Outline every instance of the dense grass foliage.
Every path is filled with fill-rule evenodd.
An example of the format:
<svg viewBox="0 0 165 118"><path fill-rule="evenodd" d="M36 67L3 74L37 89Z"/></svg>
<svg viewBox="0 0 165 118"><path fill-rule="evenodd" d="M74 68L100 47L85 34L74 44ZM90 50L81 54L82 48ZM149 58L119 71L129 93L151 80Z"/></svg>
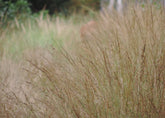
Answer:
<svg viewBox="0 0 165 118"><path fill-rule="evenodd" d="M0 36L0 84L0 117L35 117L43 118L47 117L62 118L97 118L132 118L143 117L160 118L165 115L165 40L165 15L163 10L152 7L145 8L147 9L132 8L125 14L119 14L114 12L113 14L106 13L99 15L94 19L97 23L97 26L93 32L89 32L86 36L80 38L80 27L92 18L84 18L80 16L73 16L67 19L44 17L42 15L34 20L27 20L23 23L19 23L16 18L13 24L4 29L1 29Z"/></svg>

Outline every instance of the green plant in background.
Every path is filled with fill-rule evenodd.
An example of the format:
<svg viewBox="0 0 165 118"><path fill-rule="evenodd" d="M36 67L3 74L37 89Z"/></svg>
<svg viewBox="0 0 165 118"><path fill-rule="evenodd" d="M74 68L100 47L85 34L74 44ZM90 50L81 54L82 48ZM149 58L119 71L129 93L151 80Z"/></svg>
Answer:
<svg viewBox="0 0 165 118"><path fill-rule="evenodd" d="M11 0L10 1L6 1L0 0L0 15L1 23L3 23L7 21L8 20L14 19L17 15L17 17L20 16L21 13L21 16L26 16L26 15L31 13L30 4L26 1L28 0L17 0L16 2L12 2Z"/></svg>

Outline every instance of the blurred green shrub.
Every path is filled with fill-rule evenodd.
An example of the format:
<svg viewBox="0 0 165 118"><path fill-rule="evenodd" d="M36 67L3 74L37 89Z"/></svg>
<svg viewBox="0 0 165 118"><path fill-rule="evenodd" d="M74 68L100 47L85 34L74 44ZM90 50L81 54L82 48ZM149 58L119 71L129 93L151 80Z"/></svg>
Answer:
<svg viewBox="0 0 165 118"><path fill-rule="evenodd" d="M11 1L6 1L0 0L0 14L1 22L5 22L7 20L12 19L16 16L19 16L20 14L23 15L30 14L31 12L31 10L29 6L30 5L27 0L17 0L14 2L10 0ZM23 13L25 14L22 14Z"/></svg>

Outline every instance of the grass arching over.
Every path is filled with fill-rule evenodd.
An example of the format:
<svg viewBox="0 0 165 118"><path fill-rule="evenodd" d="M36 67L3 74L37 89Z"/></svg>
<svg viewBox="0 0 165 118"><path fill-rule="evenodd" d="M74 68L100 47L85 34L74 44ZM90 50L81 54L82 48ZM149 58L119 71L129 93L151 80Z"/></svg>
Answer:
<svg viewBox="0 0 165 118"><path fill-rule="evenodd" d="M28 82L29 90L24 90L25 88L19 91L24 91L22 99L15 93L11 101L22 101L18 105L13 102L10 103L10 106L3 101L10 99L7 97L2 97L4 106L0 111L0 113L4 115L22 115L29 117L68 117L72 118L77 117L81 118L88 117L93 118L97 117L101 118L108 117L116 118L120 117L124 118L145 117L160 117L164 115L165 107L165 48L165 23L164 25L165 16L164 12L151 7L144 10L138 9L133 9L124 15L115 14L106 14L103 16L98 16L98 27L97 32L90 33L87 37L80 39L79 34L80 24L75 24L71 21L66 21L56 19L56 22L39 19L38 18L36 30L29 30L25 27L27 33L20 35L12 36L17 42L16 37L24 37L36 41L35 44L49 41L49 37L64 39L64 42L59 51L56 47L51 50L51 53L46 51L47 47L33 51L30 51L25 58L26 61L19 66L25 70L23 77L25 82ZM5 93L5 91L0 91L0 93ZM34 40L38 37L39 40ZM30 90L33 91L29 93Z"/></svg>

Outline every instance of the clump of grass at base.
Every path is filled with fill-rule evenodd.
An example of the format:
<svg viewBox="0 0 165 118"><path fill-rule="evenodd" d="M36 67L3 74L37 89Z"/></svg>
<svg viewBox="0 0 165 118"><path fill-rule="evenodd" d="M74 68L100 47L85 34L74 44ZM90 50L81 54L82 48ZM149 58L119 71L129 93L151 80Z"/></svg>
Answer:
<svg viewBox="0 0 165 118"><path fill-rule="evenodd" d="M105 14L105 16L101 16L98 21L99 25L96 33L92 33L86 40L82 42L84 44L77 45L78 50L75 51L71 51L64 48L59 52L59 51L54 50L54 60L40 66L33 62L33 58L28 62L42 73L36 84L38 87L39 93L43 95L43 97L38 98L40 102L46 110L41 112L46 116L55 117L68 117L72 118L77 117L91 117L89 118L97 117L101 118L108 117L116 118L120 117L124 118L145 117L161 117L165 110L165 103L164 99L165 93L165 47L165 35L164 22L165 18L163 10L157 10L152 7L150 7L144 10L138 9L132 9L124 15L116 14Z"/></svg>

